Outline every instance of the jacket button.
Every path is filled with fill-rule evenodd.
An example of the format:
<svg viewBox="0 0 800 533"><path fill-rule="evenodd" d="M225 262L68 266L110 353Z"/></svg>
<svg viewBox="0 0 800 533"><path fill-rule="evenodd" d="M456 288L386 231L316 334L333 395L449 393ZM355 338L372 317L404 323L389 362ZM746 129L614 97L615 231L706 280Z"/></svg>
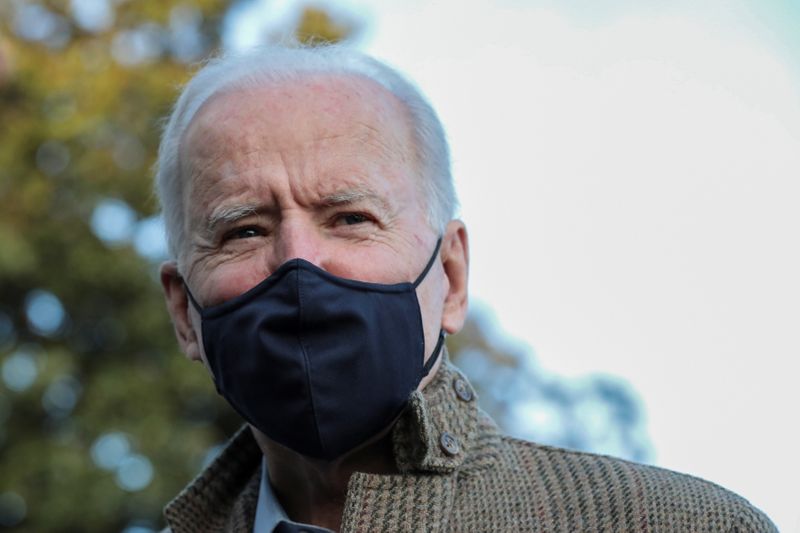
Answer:
<svg viewBox="0 0 800 533"><path fill-rule="evenodd" d="M471 401L474 397L473 393L470 387L464 379L459 378L455 378L453 382L453 386L457 396L463 401L467 402Z"/></svg>
<svg viewBox="0 0 800 533"><path fill-rule="evenodd" d="M458 441L456 437L451 434L447 432L442 432L440 439L440 444L442 449L446 454L450 456L454 456L460 453L460 446Z"/></svg>

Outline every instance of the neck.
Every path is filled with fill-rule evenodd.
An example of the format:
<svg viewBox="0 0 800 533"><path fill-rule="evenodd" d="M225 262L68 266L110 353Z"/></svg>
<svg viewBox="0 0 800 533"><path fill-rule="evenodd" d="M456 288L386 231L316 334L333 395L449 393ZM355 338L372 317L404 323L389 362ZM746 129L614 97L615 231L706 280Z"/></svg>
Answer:
<svg viewBox="0 0 800 533"><path fill-rule="evenodd" d="M343 456L332 461L313 459L297 453L269 439L256 429L252 428L253 433L267 460L270 483L279 502L291 520L339 531L350 477L355 471L377 474L392 474L397 472L392 449L391 432L388 430L376 438Z"/></svg>

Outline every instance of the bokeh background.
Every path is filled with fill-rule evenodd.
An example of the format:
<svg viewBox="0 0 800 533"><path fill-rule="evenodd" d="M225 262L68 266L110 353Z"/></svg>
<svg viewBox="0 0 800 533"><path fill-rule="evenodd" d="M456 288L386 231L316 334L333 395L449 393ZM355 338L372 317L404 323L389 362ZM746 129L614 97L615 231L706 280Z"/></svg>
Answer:
<svg viewBox="0 0 800 533"><path fill-rule="evenodd" d="M452 144L454 172L472 245L471 312L465 331L447 340L454 358L475 381L484 408L510 433L541 442L604 453L696 474L737 491L769 514L783 532L800 532L800 448L798 375L800 350L800 209L800 5L790 0L625 1L391 0L320 2L264 0L1 0L0 13L0 527L16 531L154 531L163 525L159 510L209 461L240 422L217 395L203 369L179 356L155 275L167 252L150 179L160 125L181 85L208 55L270 42L341 42L379 56L417 81L441 115Z"/></svg>

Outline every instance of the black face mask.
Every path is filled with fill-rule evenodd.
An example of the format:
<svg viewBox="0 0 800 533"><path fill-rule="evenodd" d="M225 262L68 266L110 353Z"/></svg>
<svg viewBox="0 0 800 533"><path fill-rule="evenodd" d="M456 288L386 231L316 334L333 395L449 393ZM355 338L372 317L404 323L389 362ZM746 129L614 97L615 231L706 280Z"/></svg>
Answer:
<svg viewBox="0 0 800 533"><path fill-rule="evenodd" d="M337 277L302 259L291 259L252 289L219 305L202 308L187 289L190 300L202 317L203 345L218 391L244 419L271 439L306 456L329 460L339 457L387 428L401 413L410 395L434 365L444 340L443 331L428 362L424 364L424 331L416 290L436 260L441 242L440 238L429 261L416 281L385 285Z"/></svg>

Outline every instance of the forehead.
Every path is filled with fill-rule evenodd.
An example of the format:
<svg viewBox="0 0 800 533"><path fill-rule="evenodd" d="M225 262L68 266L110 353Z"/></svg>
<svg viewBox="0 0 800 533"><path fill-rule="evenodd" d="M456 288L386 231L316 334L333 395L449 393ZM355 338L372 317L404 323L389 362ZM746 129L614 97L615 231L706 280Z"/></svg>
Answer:
<svg viewBox="0 0 800 533"><path fill-rule="evenodd" d="M298 79L266 83L257 87L227 89L216 94L203 104L187 129L181 148L198 157L196 146L214 146L218 149L229 147L240 152L256 145L262 148L266 145L277 150L297 148L312 142L344 136L355 137L374 144L381 144L386 149L410 162L414 151L409 117L403 103L391 93L373 81L357 75L329 74L307 74Z"/></svg>

